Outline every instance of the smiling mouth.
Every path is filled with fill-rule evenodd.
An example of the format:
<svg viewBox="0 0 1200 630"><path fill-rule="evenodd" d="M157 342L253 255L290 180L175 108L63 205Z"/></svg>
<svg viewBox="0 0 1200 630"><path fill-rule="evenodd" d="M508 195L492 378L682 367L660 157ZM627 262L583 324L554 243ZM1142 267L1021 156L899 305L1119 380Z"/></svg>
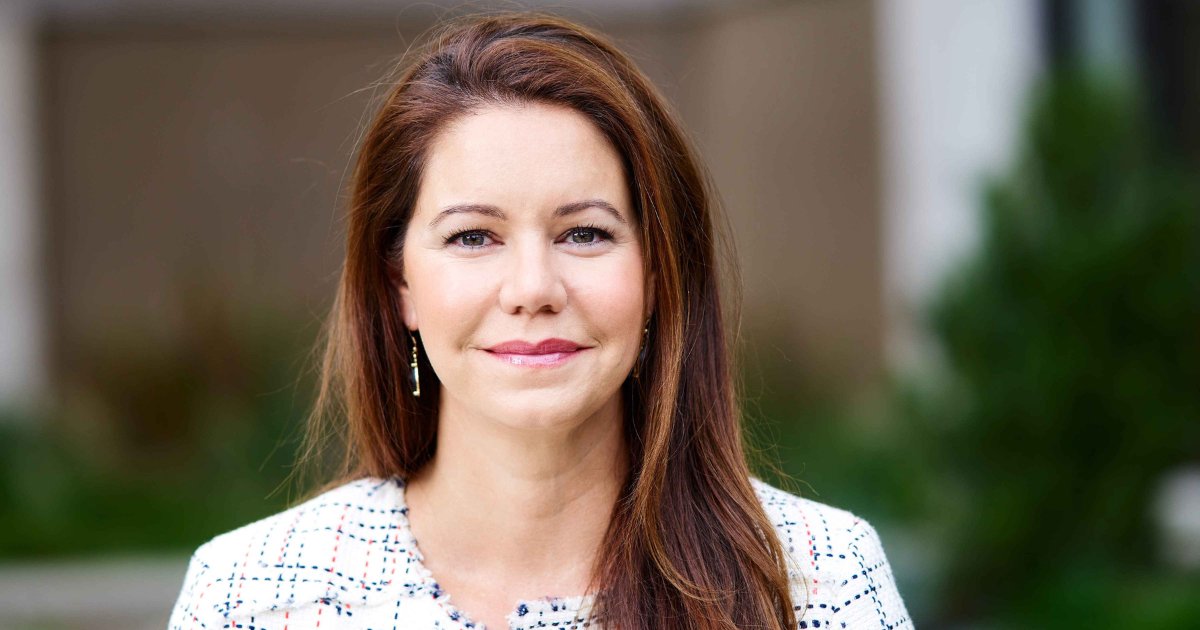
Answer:
<svg viewBox="0 0 1200 630"><path fill-rule="evenodd" d="M509 365L523 367L553 367L565 364L578 355L587 350L587 348L579 348L573 351L565 351L535 354L501 353L484 350L489 354Z"/></svg>

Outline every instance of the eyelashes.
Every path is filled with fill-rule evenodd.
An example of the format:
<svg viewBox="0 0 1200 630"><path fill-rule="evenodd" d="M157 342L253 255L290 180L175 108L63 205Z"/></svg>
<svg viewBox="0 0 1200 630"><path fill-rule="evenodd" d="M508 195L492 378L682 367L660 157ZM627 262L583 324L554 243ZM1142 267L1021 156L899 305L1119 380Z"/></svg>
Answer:
<svg viewBox="0 0 1200 630"><path fill-rule="evenodd" d="M601 244L606 241L612 241L612 235L607 231L600 228L594 224L586 224L573 227L564 233L564 237L572 244L581 247L589 247ZM458 247L468 250L476 250L485 248L488 244L469 244L461 242L463 238L482 239L490 238L491 234L488 230L482 227L469 227L450 234L444 238L444 244ZM592 236L593 240L585 242L574 242L569 240L577 235L584 236Z"/></svg>

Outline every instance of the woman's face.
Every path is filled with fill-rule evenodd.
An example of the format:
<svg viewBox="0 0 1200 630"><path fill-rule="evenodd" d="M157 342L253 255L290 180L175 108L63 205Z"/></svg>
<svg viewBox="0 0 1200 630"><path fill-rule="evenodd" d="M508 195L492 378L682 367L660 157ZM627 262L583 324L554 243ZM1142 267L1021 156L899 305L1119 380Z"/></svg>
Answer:
<svg viewBox="0 0 1200 630"><path fill-rule="evenodd" d="M620 157L596 126L576 110L543 104L486 107L457 119L439 133L429 150L414 214L407 228L403 250L403 278L399 285L406 326L420 332L422 347L442 384L443 410L519 428L570 428L606 409L619 409L619 392L636 359L653 298L643 278L640 238Z"/></svg>

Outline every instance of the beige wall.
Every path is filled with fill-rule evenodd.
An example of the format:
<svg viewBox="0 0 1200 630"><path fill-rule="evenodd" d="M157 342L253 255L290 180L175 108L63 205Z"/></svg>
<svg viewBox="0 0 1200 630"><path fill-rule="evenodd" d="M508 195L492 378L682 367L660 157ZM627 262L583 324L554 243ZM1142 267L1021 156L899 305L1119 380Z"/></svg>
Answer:
<svg viewBox="0 0 1200 630"><path fill-rule="evenodd" d="M743 266L747 326L750 332L767 332L778 348L759 346L758 354L783 355L811 380L862 383L879 372L882 361L879 180L871 4L864 2L819 1L787 4L711 24L700 32L692 74L704 78L689 100L694 127L732 221Z"/></svg>
<svg viewBox="0 0 1200 630"><path fill-rule="evenodd" d="M275 27L195 30L161 23L120 27L51 29L43 41L49 257L56 366L67 373L80 348L131 336L167 342L185 323L190 301L206 287L233 302L273 305L312 323L323 314L334 289L341 251L340 188L368 106L369 84L383 74L419 25L404 40L393 27ZM878 181L871 6L866 1L784 3L737 13L608 28L679 106L723 194L743 262L746 332L775 332L769 353L785 355L815 381L861 382L878 372L881 360Z"/></svg>

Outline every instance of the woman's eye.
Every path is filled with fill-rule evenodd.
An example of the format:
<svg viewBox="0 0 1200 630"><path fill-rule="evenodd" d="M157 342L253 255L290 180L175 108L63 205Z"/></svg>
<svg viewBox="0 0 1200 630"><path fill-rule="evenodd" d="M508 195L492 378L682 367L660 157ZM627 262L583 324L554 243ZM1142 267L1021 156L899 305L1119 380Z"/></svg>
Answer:
<svg viewBox="0 0 1200 630"><path fill-rule="evenodd" d="M446 243L455 245L470 249L478 249L487 245L488 234L485 231L477 229L470 229L457 232L451 235L446 239Z"/></svg>
<svg viewBox="0 0 1200 630"><path fill-rule="evenodd" d="M602 230L592 227L577 227L569 231L568 236L569 241L574 244L585 245L591 245L599 242L603 239L611 239L610 235Z"/></svg>
<svg viewBox="0 0 1200 630"><path fill-rule="evenodd" d="M486 236L480 233L468 233L459 237L461 245L462 244L469 247L477 247L485 245Z"/></svg>
<svg viewBox="0 0 1200 630"><path fill-rule="evenodd" d="M573 243L589 243L594 242L596 235L594 231L586 230L576 230L572 232L570 237Z"/></svg>

